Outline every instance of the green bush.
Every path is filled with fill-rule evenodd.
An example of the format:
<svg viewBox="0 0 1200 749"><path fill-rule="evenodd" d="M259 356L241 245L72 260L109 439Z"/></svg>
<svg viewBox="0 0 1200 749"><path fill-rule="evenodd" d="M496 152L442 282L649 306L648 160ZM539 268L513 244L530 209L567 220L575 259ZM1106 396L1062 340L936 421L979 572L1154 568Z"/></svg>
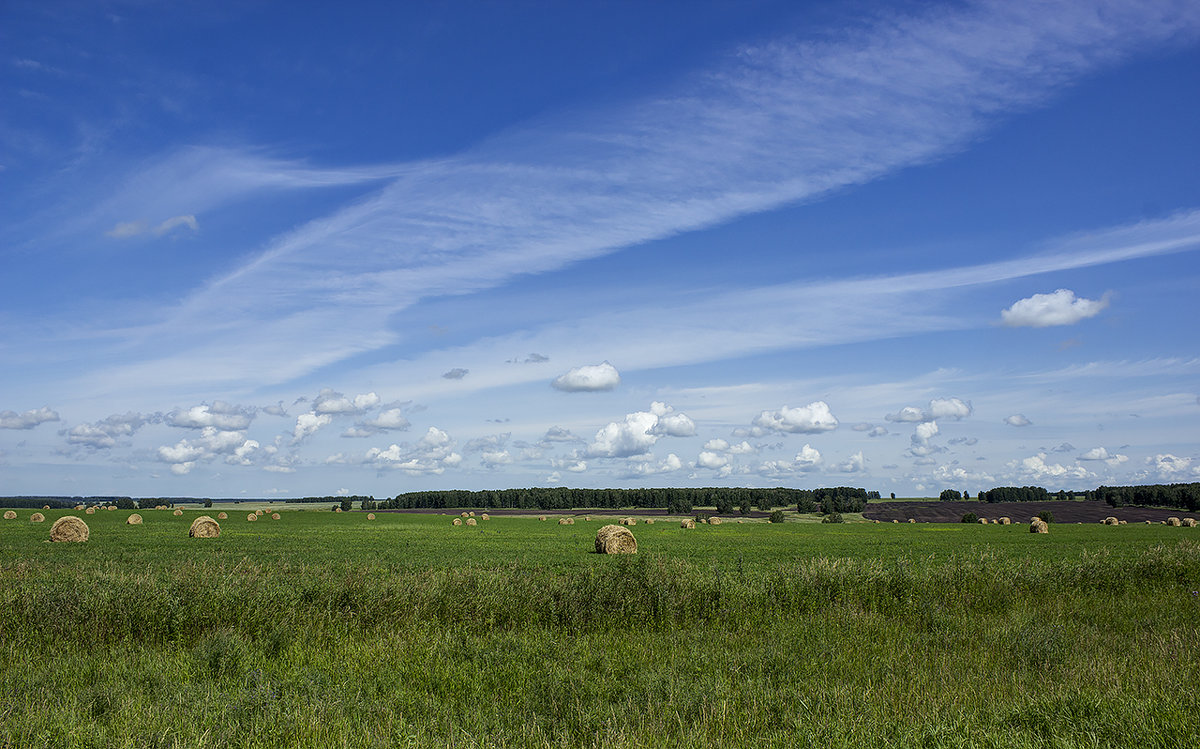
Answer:
<svg viewBox="0 0 1200 749"><path fill-rule="evenodd" d="M845 522L841 514L836 512L825 515L822 519L821 523L843 523Z"/></svg>
<svg viewBox="0 0 1200 749"><path fill-rule="evenodd" d="M978 522L978 518L974 512L969 512L962 515L960 523L974 523Z"/></svg>
<svg viewBox="0 0 1200 749"><path fill-rule="evenodd" d="M784 523L784 513L780 510L774 510L769 517L769 523Z"/></svg>
<svg viewBox="0 0 1200 749"><path fill-rule="evenodd" d="M1036 516L1048 524L1055 522L1054 521L1054 517L1052 512L1048 510L1041 512Z"/></svg>

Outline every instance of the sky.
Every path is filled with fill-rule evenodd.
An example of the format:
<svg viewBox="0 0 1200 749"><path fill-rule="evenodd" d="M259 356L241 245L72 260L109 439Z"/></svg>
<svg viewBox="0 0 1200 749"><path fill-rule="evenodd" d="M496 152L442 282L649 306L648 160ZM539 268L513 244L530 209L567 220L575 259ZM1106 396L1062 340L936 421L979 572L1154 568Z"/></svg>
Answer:
<svg viewBox="0 0 1200 749"><path fill-rule="evenodd" d="M0 7L0 494L282 497L539 486L856 486L909 497L1023 484L1070 490L1117 484L1200 481L1200 346L1195 299L1200 283L1200 6L1194 0L931 2L422 2L400 3L9 2Z"/></svg>

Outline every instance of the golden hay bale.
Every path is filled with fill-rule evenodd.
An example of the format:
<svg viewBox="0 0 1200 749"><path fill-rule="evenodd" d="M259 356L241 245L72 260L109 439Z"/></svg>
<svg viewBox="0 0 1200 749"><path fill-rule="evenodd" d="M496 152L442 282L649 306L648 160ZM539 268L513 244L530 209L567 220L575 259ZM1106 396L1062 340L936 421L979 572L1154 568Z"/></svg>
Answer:
<svg viewBox="0 0 1200 749"><path fill-rule="evenodd" d="M1039 518L1035 518L1030 525L1030 533L1049 533L1048 524Z"/></svg>
<svg viewBox="0 0 1200 749"><path fill-rule="evenodd" d="M176 509L172 512L174 516L181 516L184 514L183 513L182 509Z"/></svg>
<svg viewBox="0 0 1200 749"><path fill-rule="evenodd" d="M595 541L595 549L597 553L606 554L637 554L637 543L632 533L628 528L618 525L605 525L598 530Z"/></svg>
<svg viewBox="0 0 1200 749"><path fill-rule="evenodd" d="M538 519L540 521L544 521L546 520L546 516L542 515L543 516L539 516Z"/></svg>
<svg viewBox="0 0 1200 749"><path fill-rule="evenodd" d="M138 513L134 513L127 517L126 524L129 525L142 525L143 521L142 517Z"/></svg>
<svg viewBox="0 0 1200 749"><path fill-rule="evenodd" d="M461 526L462 524L462 519L460 518L454 518L452 524L455 526Z"/></svg>
<svg viewBox="0 0 1200 749"><path fill-rule="evenodd" d="M256 522L259 516L255 513L252 512L247 515L247 521L252 522Z"/></svg>
<svg viewBox="0 0 1200 749"><path fill-rule="evenodd" d="M1186 518L1182 520L1182 525L1185 527L1197 527L1197 523L1196 519L1192 518Z"/></svg>
<svg viewBox="0 0 1200 749"><path fill-rule="evenodd" d="M685 519L681 521L680 527L683 529L693 529L697 526L693 519Z"/></svg>
<svg viewBox="0 0 1200 749"><path fill-rule="evenodd" d="M985 518L979 518L978 521L979 524L983 524L985 525L989 523L989 522L988 518L984 517Z"/></svg>
<svg viewBox="0 0 1200 749"><path fill-rule="evenodd" d="M89 535L89 529L85 521L75 516L63 516L51 526L50 537L51 542L87 542Z"/></svg>
<svg viewBox="0 0 1200 749"><path fill-rule="evenodd" d="M477 519L473 517L468 517L466 521L465 521L467 526L477 526Z"/></svg>
<svg viewBox="0 0 1200 749"><path fill-rule="evenodd" d="M620 524L626 526L634 526L637 524L637 520L632 517L626 517L620 521Z"/></svg>
<svg viewBox="0 0 1200 749"><path fill-rule="evenodd" d="M1120 520L1119 523L1121 525L1126 525L1128 521L1124 520Z"/></svg>
<svg viewBox="0 0 1200 749"><path fill-rule="evenodd" d="M488 513L482 513L480 517L481 517L482 520L489 520L490 518Z"/></svg>
<svg viewBox="0 0 1200 749"><path fill-rule="evenodd" d="M73 508L77 511L80 511L85 509L85 505L77 505Z"/></svg>
<svg viewBox="0 0 1200 749"><path fill-rule="evenodd" d="M256 510L255 511L256 514L261 517L265 512L265 510L261 508L260 508ZM340 507L339 510L340 512Z"/></svg>
<svg viewBox="0 0 1200 749"><path fill-rule="evenodd" d="M469 517L476 517L476 513L474 511L470 511L468 514Z"/></svg>
<svg viewBox="0 0 1200 749"><path fill-rule="evenodd" d="M740 518L736 521L740 524L742 524L746 521L745 520Z"/></svg>
<svg viewBox="0 0 1200 749"><path fill-rule="evenodd" d="M196 518L191 525L189 531L189 537L194 538L217 538L220 534L220 526L211 516L203 515Z"/></svg>
<svg viewBox="0 0 1200 749"><path fill-rule="evenodd" d="M909 518L907 522L910 523L916 523L917 521L915 519L911 518Z"/></svg>
<svg viewBox="0 0 1200 749"><path fill-rule="evenodd" d="M105 508L108 511L114 511L117 509L115 505L110 505Z"/></svg>
<svg viewBox="0 0 1200 749"><path fill-rule="evenodd" d="M1011 518L1006 516L1002 516L996 521L1002 525L1011 525Z"/></svg>
<svg viewBox="0 0 1200 749"><path fill-rule="evenodd" d="M1167 525L1175 527L1181 527L1182 523L1179 517L1169 517L1167 520Z"/></svg>
<svg viewBox="0 0 1200 749"><path fill-rule="evenodd" d="M584 519L586 521L590 521L592 520L591 516L585 516Z"/></svg>
<svg viewBox="0 0 1200 749"><path fill-rule="evenodd" d="M707 522L711 525L718 525L723 522L721 518L717 517L710 517Z"/></svg>
<svg viewBox="0 0 1200 749"><path fill-rule="evenodd" d="M335 514L336 513L342 513L343 511L341 507L338 507L334 509Z"/></svg>
<svg viewBox="0 0 1200 749"><path fill-rule="evenodd" d="M377 518L376 517L374 513L368 513L367 518L369 520L374 520Z"/></svg>
<svg viewBox="0 0 1200 749"><path fill-rule="evenodd" d="M890 522L895 523L899 523L899 521L898 519L894 519Z"/></svg>
<svg viewBox="0 0 1200 749"><path fill-rule="evenodd" d="M563 517L564 518L559 518L558 523L560 525L573 525L575 521L573 518Z"/></svg>
<svg viewBox="0 0 1200 749"><path fill-rule="evenodd" d="M50 508L50 506L48 505L44 505L42 509L45 510L49 510Z"/></svg>
<svg viewBox="0 0 1200 749"><path fill-rule="evenodd" d="M655 523L655 519L651 518L647 518L643 520L645 524L653 524Z"/></svg>
<svg viewBox="0 0 1200 749"><path fill-rule="evenodd" d="M95 507L87 507L85 510L85 514L91 515L95 514Z"/></svg>
<svg viewBox="0 0 1200 749"><path fill-rule="evenodd" d="M1145 524L1149 525L1153 524L1153 521L1149 520L1147 520L1146 519Z"/></svg>
<svg viewBox="0 0 1200 749"><path fill-rule="evenodd" d="M460 513L460 517L465 519L465 518L469 517L469 516L468 512L464 511Z"/></svg>
<svg viewBox="0 0 1200 749"><path fill-rule="evenodd" d="M39 512L34 512L30 517L30 522L44 522L45 518L43 514Z"/></svg>
<svg viewBox="0 0 1200 749"><path fill-rule="evenodd" d="M281 516L278 512L274 512L276 513L272 513L271 518L273 520L280 520Z"/></svg>
<svg viewBox="0 0 1200 749"><path fill-rule="evenodd" d="M1101 523L1105 525L1118 525L1119 521L1116 517L1110 516L1103 519Z"/></svg>
<svg viewBox="0 0 1200 749"><path fill-rule="evenodd" d="M14 510L8 510L3 513L3 519L8 520L16 519L17 514Z"/></svg>
<svg viewBox="0 0 1200 749"><path fill-rule="evenodd" d="M226 512L223 511L218 513L217 518L219 520L223 520L228 518L228 516Z"/></svg>

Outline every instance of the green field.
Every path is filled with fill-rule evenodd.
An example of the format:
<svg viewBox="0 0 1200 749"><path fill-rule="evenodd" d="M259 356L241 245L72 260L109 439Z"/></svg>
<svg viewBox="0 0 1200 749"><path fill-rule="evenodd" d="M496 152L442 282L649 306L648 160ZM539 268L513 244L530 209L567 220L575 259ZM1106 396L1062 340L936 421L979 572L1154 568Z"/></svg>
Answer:
<svg viewBox="0 0 1200 749"><path fill-rule="evenodd" d="M1200 529L1151 526L1053 525L1050 535L1031 535L1025 526L763 523L680 528L676 522L637 526L638 556L606 557L590 553L600 520L567 526L525 518L494 518L471 529L436 515L291 512L254 523L231 511L219 539L188 539L187 526L199 512L143 511L144 526L124 526L125 511L86 516L92 539L86 544L47 544L50 522L30 524L28 509L0 526L0 747L793 746L831 747L1195 747L1200 742Z"/></svg>

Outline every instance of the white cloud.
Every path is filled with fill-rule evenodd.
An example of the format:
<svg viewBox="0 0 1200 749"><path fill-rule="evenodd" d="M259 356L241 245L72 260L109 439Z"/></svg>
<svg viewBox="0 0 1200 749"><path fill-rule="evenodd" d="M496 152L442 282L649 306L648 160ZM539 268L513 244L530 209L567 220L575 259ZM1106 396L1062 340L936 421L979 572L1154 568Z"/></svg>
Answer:
<svg viewBox="0 0 1200 749"><path fill-rule="evenodd" d="M726 440L718 438L713 438L704 443L703 450L708 451L723 452L727 451L730 447L729 443Z"/></svg>
<svg viewBox="0 0 1200 749"><path fill-rule="evenodd" d="M890 421L915 423L928 420L926 413L920 408L910 406L906 406L896 413L885 415L885 419Z"/></svg>
<svg viewBox="0 0 1200 749"><path fill-rule="evenodd" d="M695 434L695 426L689 417L660 402L653 402L650 411L628 413L622 422L612 422L598 431L586 451L587 457L630 457L647 454L661 436L691 436Z"/></svg>
<svg viewBox="0 0 1200 749"><path fill-rule="evenodd" d="M440 475L448 468L454 468L461 464L462 456L453 450L456 443L446 432L435 427L430 427L420 441L414 445L404 447L394 444L385 449L375 448L368 450L365 456L366 461L382 467L396 468L412 475L431 474Z"/></svg>
<svg viewBox="0 0 1200 749"><path fill-rule="evenodd" d="M1021 473L1036 480L1051 478L1091 479L1096 476L1080 466L1067 466L1046 462L1047 453L1039 453L1034 456L1022 459L1016 466Z"/></svg>
<svg viewBox="0 0 1200 749"><path fill-rule="evenodd" d="M548 429L542 439L545 442L583 442L584 440L573 434L570 430L557 426L553 426Z"/></svg>
<svg viewBox="0 0 1200 749"><path fill-rule="evenodd" d="M1146 464L1151 467L1152 471L1163 477L1174 477L1186 473L1191 465L1192 459L1188 457L1181 457L1168 453L1158 454L1146 459Z"/></svg>
<svg viewBox="0 0 1200 749"><path fill-rule="evenodd" d="M1015 414L1009 416L1004 419L1004 422L1015 427L1025 427L1033 424L1024 414Z"/></svg>
<svg viewBox="0 0 1200 749"><path fill-rule="evenodd" d="M785 405L779 411L764 411L752 421L754 433L759 434L770 432L814 434L832 430L838 426L838 421L824 401L816 401L803 407L791 408Z"/></svg>
<svg viewBox="0 0 1200 749"><path fill-rule="evenodd" d="M657 434L676 437L687 437L696 435L696 428L694 422L685 414L675 412L673 408L660 402L652 402L650 411L660 419L655 429Z"/></svg>
<svg viewBox="0 0 1200 749"><path fill-rule="evenodd" d="M245 430L253 420L256 409L240 407L220 401L216 401L211 405L205 404L197 405L185 410L176 409L165 416L165 423L176 427L198 429L213 427L223 430Z"/></svg>
<svg viewBox="0 0 1200 749"><path fill-rule="evenodd" d="M859 451L852 455L845 461L836 465L835 470L842 473L856 473L865 471L865 459L862 451Z"/></svg>
<svg viewBox="0 0 1200 749"><path fill-rule="evenodd" d="M710 469L719 469L728 465L730 461L728 457L711 451L702 451L697 460L697 466Z"/></svg>
<svg viewBox="0 0 1200 749"><path fill-rule="evenodd" d="M333 417L329 414L317 414L311 411L298 415L295 427L293 431L293 442L298 443L318 431L321 427L326 426L331 423Z"/></svg>
<svg viewBox="0 0 1200 749"><path fill-rule="evenodd" d="M322 390L314 400L312 411L318 414L360 414L380 404L380 397L374 392L356 395L352 399L340 393L327 388Z"/></svg>
<svg viewBox="0 0 1200 749"><path fill-rule="evenodd" d="M1128 461L1128 456L1115 453L1110 453L1106 448L1101 446L1089 450L1078 457L1078 460L1085 461L1103 461L1110 466L1115 467Z"/></svg>
<svg viewBox="0 0 1200 749"><path fill-rule="evenodd" d="M889 432L887 428L882 426L875 426L867 432L867 436L873 438L875 437L886 436Z"/></svg>
<svg viewBox="0 0 1200 749"><path fill-rule="evenodd" d="M627 476L645 476L676 472L683 468L683 463L674 453L670 453L660 462L648 461L632 461L627 464Z"/></svg>
<svg viewBox="0 0 1200 749"><path fill-rule="evenodd" d="M1082 320L1096 316L1110 304L1107 296L1099 300L1077 299L1073 291L1066 289L1059 289L1049 294L1035 294L1031 297L1020 300L1001 312L1002 322L1008 326L1046 327L1074 324Z"/></svg>
<svg viewBox="0 0 1200 749"><path fill-rule="evenodd" d="M568 392L605 391L612 390L620 384L620 373L609 362L605 361L597 365L586 365L574 368L554 380L551 385L557 389Z"/></svg>
<svg viewBox="0 0 1200 749"><path fill-rule="evenodd" d="M884 415L886 420L897 422L906 422L911 423L932 421L938 419L960 420L971 415L973 408L971 404L958 398L936 398L931 400L927 409L922 409L912 406L906 406L896 413Z"/></svg>
<svg viewBox="0 0 1200 749"><path fill-rule="evenodd" d="M462 380L469 372L469 370L464 368L453 368L442 375L443 378L453 380Z"/></svg>
<svg viewBox="0 0 1200 749"><path fill-rule="evenodd" d="M513 460L511 456L507 450L485 450L481 455L481 464L486 467L493 468L503 465L511 464Z"/></svg>
<svg viewBox="0 0 1200 749"><path fill-rule="evenodd" d="M937 423L932 421L918 424L914 431L914 439L924 443L939 433L939 429Z"/></svg>
<svg viewBox="0 0 1200 749"><path fill-rule="evenodd" d="M97 422L80 424L65 432L66 439L69 444L82 446L91 449L108 449L116 446L119 441L130 437L145 424L161 421L161 414L144 415L134 412L127 413L111 415Z"/></svg>
<svg viewBox="0 0 1200 749"><path fill-rule="evenodd" d="M0 412L0 428L22 430L31 429L43 423L52 422L60 420L59 414L48 407L43 407L38 409L29 410L22 413L11 411Z"/></svg>

